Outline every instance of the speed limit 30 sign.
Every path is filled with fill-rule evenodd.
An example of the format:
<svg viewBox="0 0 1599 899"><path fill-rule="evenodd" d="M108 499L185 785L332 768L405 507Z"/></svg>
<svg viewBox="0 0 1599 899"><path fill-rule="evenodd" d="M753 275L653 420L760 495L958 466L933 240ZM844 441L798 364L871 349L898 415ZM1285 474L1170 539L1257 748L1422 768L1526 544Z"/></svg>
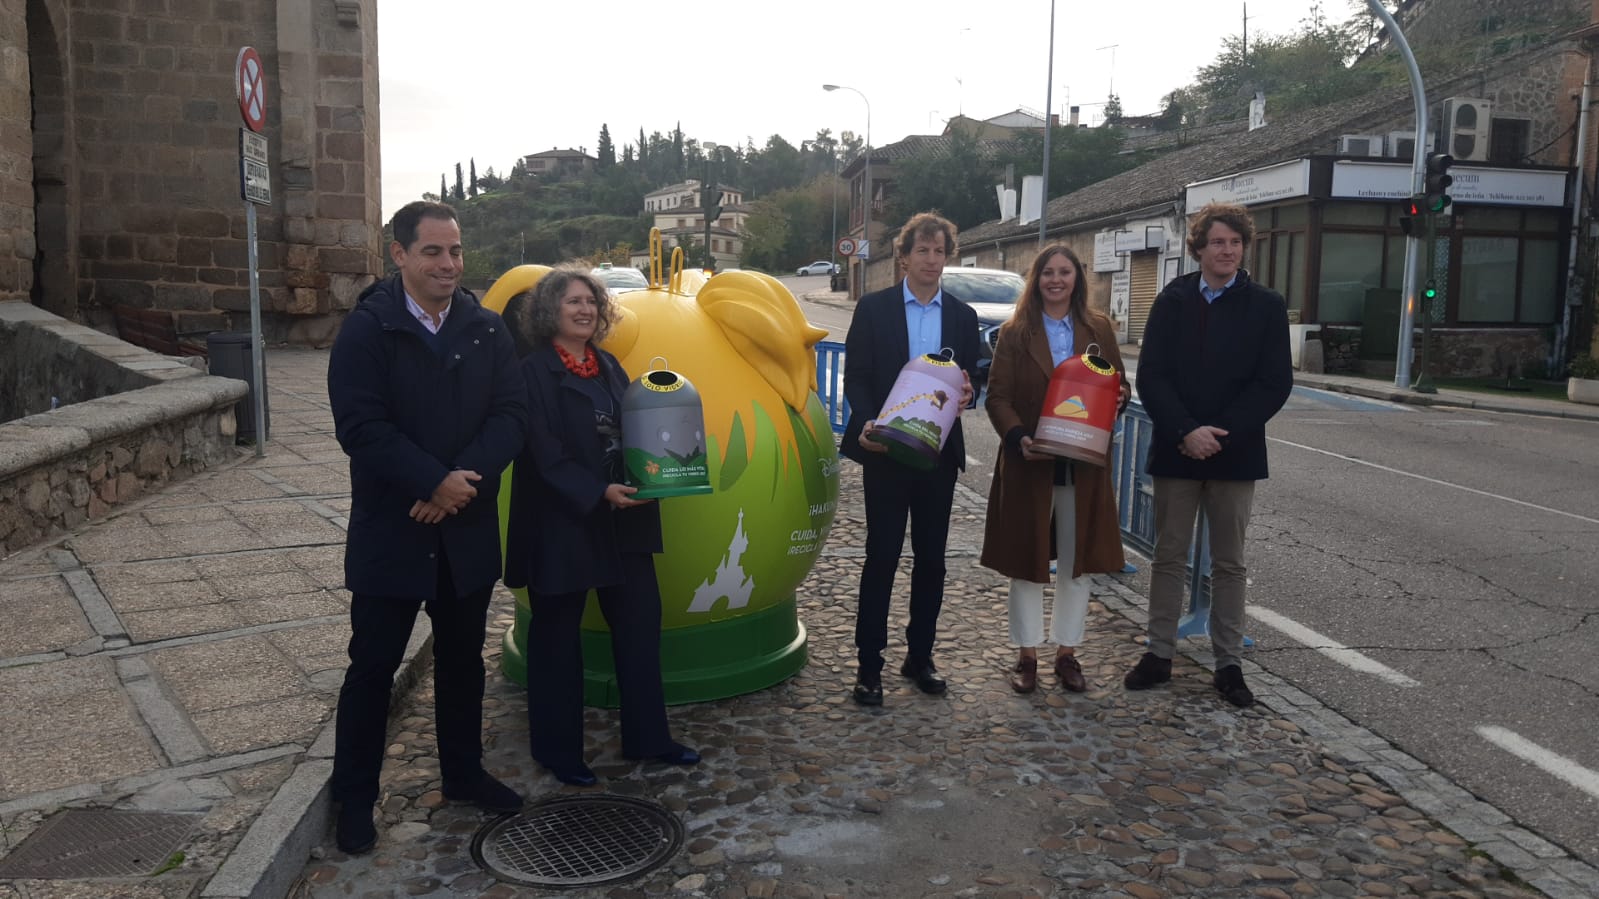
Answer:
<svg viewBox="0 0 1599 899"><path fill-rule="evenodd" d="M856 249L856 243L854 239L846 237L838 240L837 249L839 255L847 257L853 255Z"/></svg>

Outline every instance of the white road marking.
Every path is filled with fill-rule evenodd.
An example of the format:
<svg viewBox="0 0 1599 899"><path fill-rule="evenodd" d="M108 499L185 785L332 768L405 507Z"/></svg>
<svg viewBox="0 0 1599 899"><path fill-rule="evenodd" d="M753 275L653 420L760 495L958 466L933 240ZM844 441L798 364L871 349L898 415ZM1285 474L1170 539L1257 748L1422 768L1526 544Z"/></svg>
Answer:
<svg viewBox="0 0 1599 899"><path fill-rule="evenodd" d="M1477 734L1502 749L1538 767L1599 800L1599 773L1563 756L1544 748L1505 728L1485 725L1474 728Z"/></svg>
<svg viewBox="0 0 1599 899"><path fill-rule="evenodd" d="M1420 682L1357 651L1341 645L1326 636L1274 611L1257 607L1245 607L1247 615L1284 634L1304 645L1353 670L1373 675L1393 685L1403 687L1420 687Z"/></svg>
<svg viewBox="0 0 1599 899"><path fill-rule="evenodd" d="M1274 437L1267 437L1270 441L1383 471L1419 480L1425 482L1451 488L1535 510L1571 518L1585 523L1599 525L1599 519L1589 517L1565 511L1418 474L1361 459Z"/></svg>

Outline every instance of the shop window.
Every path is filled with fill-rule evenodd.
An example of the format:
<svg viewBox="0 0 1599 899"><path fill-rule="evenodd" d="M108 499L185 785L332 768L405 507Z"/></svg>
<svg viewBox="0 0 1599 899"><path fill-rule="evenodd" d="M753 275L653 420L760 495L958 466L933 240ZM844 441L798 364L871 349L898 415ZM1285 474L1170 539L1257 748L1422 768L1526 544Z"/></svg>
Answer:
<svg viewBox="0 0 1599 899"><path fill-rule="evenodd" d="M1519 241L1514 237L1465 236L1461 240L1460 279L1456 320L1462 322L1514 322L1517 284L1517 253Z"/></svg>
<svg viewBox="0 0 1599 899"><path fill-rule="evenodd" d="M1383 257L1385 238L1380 234L1326 232L1323 236L1318 301L1318 320L1325 322L1362 322L1366 289L1383 286ZM1403 247L1401 242L1400 250L1402 259Z"/></svg>
<svg viewBox="0 0 1599 899"><path fill-rule="evenodd" d="M1528 324L1547 324L1556 321L1559 307L1561 274L1557 264L1561 251L1556 240L1529 240L1523 241L1519 321Z"/></svg>
<svg viewBox="0 0 1599 899"><path fill-rule="evenodd" d="M1501 164L1526 162L1530 147L1530 121L1525 119L1514 119L1493 117L1491 123L1488 161Z"/></svg>
<svg viewBox="0 0 1599 899"><path fill-rule="evenodd" d="M1385 257L1384 274L1382 282L1382 287L1403 290L1403 281L1404 261L1407 243L1407 239L1401 234L1392 234L1385 237Z"/></svg>

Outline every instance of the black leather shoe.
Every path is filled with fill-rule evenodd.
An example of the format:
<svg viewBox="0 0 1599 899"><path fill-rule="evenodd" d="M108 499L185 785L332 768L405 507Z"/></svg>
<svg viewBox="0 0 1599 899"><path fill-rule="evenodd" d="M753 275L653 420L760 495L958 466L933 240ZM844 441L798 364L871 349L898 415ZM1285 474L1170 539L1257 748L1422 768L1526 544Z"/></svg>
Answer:
<svg viewBox="0 0 1599 899"><path fill-rule="evenodd" d="M373 807L371 803L342 803L336 819L336 844L339 849L349 855L359 855L370 851L374 848L377 838L377 834L372 815Z"/></svg>
<svg viewBox="0 0 1599 899"><path fill-rule="evenodd" d="M486 811L502 814L513 813L523 810L524 800L519 794L489 774L484 773L476 782L468 785L446 783L443 788L443 793L446 799L456 802L468 803Z"/></svg>
<svg viewBox="0 0 1599 899"><path fill-rule="evenodd" d="M701 756L697 751L683 745L674 743L673 748L653 756L654 760L665 764L685 766L696 765L701 761Z"/></svg>
<svg viewBox="0 0 1599 899"><path fill-rule="evenodd" d="M1124 676L1124 686L1130 690L1145 690L1162 683L1170 682L1171 676L1171 660L1161 658L1150 652L1146 652L1134 668Z"/></svg>
<svg viewBox="0 0 1599 899"><path fill-rule="evenodd" d="M1255 702L1252 692L1245 683L1240 666L1230 665L1217 670L1213 678L1213 684L1228 702L1240 708L1247 708Z"/></svg>
<svg viewBox="0 0 1599 899"><path fill-rule="evenodd" d="M590 768L580 762L575 762L568 765L543 765L561 783L573 786L584 787L593 786L598 783L598 778Z"/></svg>
<svg viewBox="0 0 1599 899"><path fill-rule="evenodd" d="M856 703L863 706L876 707L883 706L883 694L880 679L861 679L855 683L852 693L852 697Z"/></svg>
<svg viewBox="0 0 1599 899"><path fill-rule="evenodd" d="M945 693L947 688L946 682L937 675L936 668L930 660L908 660L902 666L900 673L904 676L913 680L918 688L924 693L938 695Z"/></svg>

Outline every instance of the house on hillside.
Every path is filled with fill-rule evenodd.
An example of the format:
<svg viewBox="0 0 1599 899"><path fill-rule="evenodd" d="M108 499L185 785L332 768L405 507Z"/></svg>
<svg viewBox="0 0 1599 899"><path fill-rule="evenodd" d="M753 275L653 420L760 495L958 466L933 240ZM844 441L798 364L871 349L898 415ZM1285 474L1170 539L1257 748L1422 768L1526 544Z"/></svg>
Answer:
<svg viewBox="0 0 1599 899"><path fill-rule="evenodd" d="M702 247L707 240L702 202L702 183L694 178L682 182L666 186L646 194L644 211L652 216L652 227L660 229L668 254L673 247ZM739 188L718 184L717 189L721 215L712 223L709 236L710 250L718 270L739 266L742 252L742 231L752 207L743 202L743 192ZM634 254L634 265L649 265L647 249ZM698 267L703 261L700 252L694 252L685 264Z"/></svg>
<svg viewBox="0 0 1599 899"><path fill-rule="evenodd" d="M529 155L523 157L522 161L528 173L542 177L558 177L590 172L596 167L598 159L579 149L553 149Z"/></svg>
<svg viewBox="0 0 1599 899"><path fill-rule="evenodd" d="M1401 220L1412 185L1414 102L1407 88L1350 99L1249 131L1220 134L1176 149L1141 166L1047 203L1046 237L1070 243L1090 269L1090 303L1112 315L1126 341L1139 341L1154 296L1166 281L1193 267L1183 243L1189 214L1213 199L1241 203L1251 208L1259 232L1246 265L1256 279L1284 294L1299 340L1309 324L1319 326L1330 357L1376 369L1397 354L1399 298L1407 243ZM1516 364L1528 372L1558 367L1571 347L1587 345L1588 334L1573 336L1583 321L1591 327L1592 288L1576 289L1577 256L1588 253L1595 119L1583 108L1584 84L1590 82L1599 35L1599 0L1528 3L1517 0L1411 0L1400 9L1440 27L1465 21L1439 10L1469 7L1499 24L1499 38L1464 26L1464 38L1490 48L1461 73L1427 80L1433 146L1455 155L1452 213L1438 218L1431 276L1441 301L1431 312L1433 374L1483 376ZM1038 225L995 220L961 234L961 263L1023 271L1037 251ZM892 278L892 264L876 261L872 281Z"/></svg>

